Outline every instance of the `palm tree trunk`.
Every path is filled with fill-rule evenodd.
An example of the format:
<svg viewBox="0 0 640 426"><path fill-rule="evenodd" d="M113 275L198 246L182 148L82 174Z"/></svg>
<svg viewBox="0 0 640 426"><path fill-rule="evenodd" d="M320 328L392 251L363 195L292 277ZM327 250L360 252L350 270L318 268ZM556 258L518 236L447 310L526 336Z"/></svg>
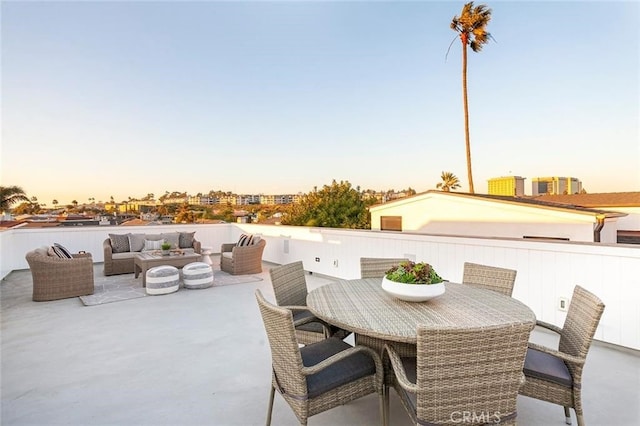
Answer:
<svg viewBox="0 0 640 426"><path fill-rule="evenodd" d="M462 74L463 96L463 100L465 132L466 157L467 163L467 169L469 188L469 192L473 194L474 190L471 162L470 137L469 128L468 100L467 89L467 35L463 33L460 37L463 45L462 48L463 57L462 64Z"/></svg>

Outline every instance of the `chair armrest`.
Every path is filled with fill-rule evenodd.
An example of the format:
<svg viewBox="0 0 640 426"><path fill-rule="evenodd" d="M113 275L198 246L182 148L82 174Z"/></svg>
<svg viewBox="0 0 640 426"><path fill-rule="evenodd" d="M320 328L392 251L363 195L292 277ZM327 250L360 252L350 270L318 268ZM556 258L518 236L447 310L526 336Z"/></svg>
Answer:
<svg viewBox="0 0 640 426"><path fill-rule="evenodd" d="M87 258L92 259L92 257L91 253L85 252L86 253L82 253L72 254L72 257L75 259Z"/></svg>
<svg viewBox="0 0 640 426"><path fill-rule="evenodd" d="M418 389L417 384L410 382L408 378L400 357L392 346L386 343L383 350L387 353L391 362L392 368L398 382L402 388L410 392L417 393Z"/></svg>
<svg viewBox="0 0 640 426"><path fill-rule="evenodd" d="M558 334L562 334L563 329L553 324L549 323L539 320L536 321L536 326L540 326L541 327L552 331Z"/></svg>
<svg viewBox="0 0 640 426"><path fill-rule="evenodd" d="M310 309L306 306L290 305L282 305L281 308L284 308L293 311L301 311L308 310Z"/></svg>
<svg viewBox="0 0 640 426"><path fill-rule="evenodd" d="M325 335L328 336L331 334L331 325L322 320L314 316L310 316L305 318L294 321L294 327L298 327L298 326L310 323L320 323L323 327L325 331ZM279 307L294 311L308 311L308 307L306 306L283 305Z"/></svg>
<svg viewBox="0 0 640 426"><path fill-rule="evenodd" d="M201 242L195 239L193 239L193 243L192 246L194 250L194 252L200 254L201 252Z"/></svg>
<svg viewBox="0 0 640 426"><path fill-rule="evenodd" d="M236 244L234 243L223 243L221 246L221 253L226 252L232 252L234 247L236 247Z"/></svg>
<svg viewBox="0 0 640 426"><path fill-rule="evenodd" d="M83 265L87 264L92 265L93 263L91 255L88 253L86 254L72 254L73 257L71 259L67 258L62 258L55 256L41 256L34 259L35 263L39 265L48 265L48 267L53 267L59 265L66 265L72 267L79 265Z"/></svg>
<svg viewBox="0 0 640 426"><path fill-rule="evenodd" d="M529 343L528 348L537 350L557 357L567 362L578 365L583 365L587 359L585 358L578 357L571 355L537 344L533 343Z"/></svg>
<svg viewBox="0 0 640 426"><path fill-rule="evenodd" d="M110 239L108 238L103 241L103 248L105 256L107 255L107 252L111 257L111 255L113 251Z"/></svg>

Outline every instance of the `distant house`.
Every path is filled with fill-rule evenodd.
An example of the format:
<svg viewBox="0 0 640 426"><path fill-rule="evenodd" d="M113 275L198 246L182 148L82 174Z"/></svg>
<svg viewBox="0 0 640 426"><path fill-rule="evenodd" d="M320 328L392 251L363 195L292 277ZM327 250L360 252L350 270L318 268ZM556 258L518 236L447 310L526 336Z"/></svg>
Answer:
<svg viewBox="0 0 640 426"><path fill-rule="evenodd" d="M372 230L386 230L467 236L561 240L591 242L617 243L618 220L627 216L627 213L581 207L543 201L535 199L505 196L435 191L433 190L395 201L370 207Z"/></svg>
<svg viewBox="0 0 640 426"><path fill-rule="evenodd" d="M640 192L614 192L612 193L604 193L582 194L560 195L542 195L534 198L537 200L548 202L559 203L588 208L602 209L615 212L627 213L627 217L623 217L618 220L618 228L621 230L629 230L640 231Z"/></svg>
<svg viewBox="0 0 640 426"><path fill-rule="evenodd" d="M611 193L575 194L567 195L544 195L536 197L536 200L559 203L588 208L593 208L624 213L628 216L618 218L618 242L640 244L640 192L614 192Z"/></svg>

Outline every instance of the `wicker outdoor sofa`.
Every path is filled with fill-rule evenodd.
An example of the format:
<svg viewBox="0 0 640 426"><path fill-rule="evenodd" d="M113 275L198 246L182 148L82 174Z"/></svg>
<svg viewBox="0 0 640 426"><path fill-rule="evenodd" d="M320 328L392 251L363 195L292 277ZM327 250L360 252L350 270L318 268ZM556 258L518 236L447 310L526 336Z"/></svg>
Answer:
<svg viewBox="0 0 640 426"><path fill-rule="evenodd" d="M134 259L136 254L144 250L146 241L156 241L163 240L172 243L172 248L178 248L187 253L201 253L201 242L194 238L195 232L170 232L172 233L150 234L109 234L109 238L105 239L103 243L104 261L104 276L120 274L134 273Z"/></svg>

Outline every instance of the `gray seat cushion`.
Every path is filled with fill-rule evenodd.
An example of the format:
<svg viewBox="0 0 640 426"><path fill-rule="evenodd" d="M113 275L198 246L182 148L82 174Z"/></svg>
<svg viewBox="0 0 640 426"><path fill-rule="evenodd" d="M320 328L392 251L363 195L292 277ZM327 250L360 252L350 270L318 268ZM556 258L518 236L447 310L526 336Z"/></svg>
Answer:
<svg viewBox="0 0 640 426"><path fill-rule="evenodd" d="M529 348L525 359L524 370L525 375L559 384L568 387L572 387L572 377L566 365L563 360L550 354Z"/></svg>
<svg viewBox="0 0 640 426"><path fill-rule="evenodd" d="M375 374L375 364L372 358L367 354L363 352L358 352L330 366L315 374L307 376L308 397L313 398L345 384L364 377ZM304 366L312 366L338 353L353 347L338 338L329 338L322 341L299 348Z"/></svg>
<svg viewBox="0 0 640 426"><path fill-rule="evenodd" d="M322 333L325 331L321 323L317 322L311 322L296 327L296 329L313 332ZM302 311L294 311L293 316L294 322L303 319L310 318L315 318L313 314L307 310Z"/></svg>

